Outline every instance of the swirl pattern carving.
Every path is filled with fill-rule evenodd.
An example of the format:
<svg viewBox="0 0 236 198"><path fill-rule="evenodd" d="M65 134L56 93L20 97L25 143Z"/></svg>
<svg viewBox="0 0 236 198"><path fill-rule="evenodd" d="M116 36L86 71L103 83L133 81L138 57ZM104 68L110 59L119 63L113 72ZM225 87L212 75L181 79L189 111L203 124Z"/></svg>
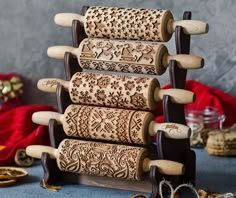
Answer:
<svg viewBox="0 0 236 198"><path fill-rule="evenodd" d="M122 145L108 144L97 142L93 142L78 140L73 140L65 139L60 145L58 149L58 154L57 163L60 170L68 172L73 172L91 175L113 177L121 179L140 180L144 178L144 173L142 170L142 163L145 156L146 158L146 149L141 147L128 146Z"/></svg>

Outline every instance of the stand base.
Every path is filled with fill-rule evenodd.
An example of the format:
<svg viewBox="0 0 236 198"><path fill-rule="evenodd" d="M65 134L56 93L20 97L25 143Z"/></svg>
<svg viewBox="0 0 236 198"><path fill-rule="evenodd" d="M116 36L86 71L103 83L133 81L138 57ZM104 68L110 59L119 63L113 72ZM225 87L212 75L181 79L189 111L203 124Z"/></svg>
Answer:
<svg viewBox="0 0 236 198"><path fill-rule="evenodd" d="M122 180L114 178L103 177L95 176L91 176L79 174L71 173L62 173L62 178L60 179L64 182L70 183L74 183L91 186L101 187L117 189L122 190L135 191L140 192L151 193L152 191L152 185L150 181L148 179L141 181Z"/></svg>

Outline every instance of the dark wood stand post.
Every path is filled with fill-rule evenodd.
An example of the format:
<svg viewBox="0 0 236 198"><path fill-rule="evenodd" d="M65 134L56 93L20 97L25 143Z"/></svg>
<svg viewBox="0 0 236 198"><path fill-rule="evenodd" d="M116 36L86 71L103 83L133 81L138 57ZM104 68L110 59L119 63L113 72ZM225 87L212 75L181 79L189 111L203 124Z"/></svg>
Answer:
<svg viewBox="0 0 236 198"><path fill-rule="evenodd" d="M176 140L166 138L162 135L162 139L158 141L162 143L162 152L160 158L181 162L181 163L185 164L186 169L185 174L181 177L176 177L170 176L168 179L173 182L171 183L175 186L179 185L179 183L191 183L195 185L196 160L195 152L190 149L190 139ZM186 125L184 109L184 105L172 103L169 96L165 96L163 100L164 118L165 122L171 122L178 123ZM186 80L187 70L178 68L176 61L171 61L169 68L169 73L171 85L174 88L184 89ZM189 54L190 48L190 35L184 34L182 27L176 27L175 34L176 44L176 48L177 54ZM191 19L191 12L185 12L183 18L185 20Z"/></svg>

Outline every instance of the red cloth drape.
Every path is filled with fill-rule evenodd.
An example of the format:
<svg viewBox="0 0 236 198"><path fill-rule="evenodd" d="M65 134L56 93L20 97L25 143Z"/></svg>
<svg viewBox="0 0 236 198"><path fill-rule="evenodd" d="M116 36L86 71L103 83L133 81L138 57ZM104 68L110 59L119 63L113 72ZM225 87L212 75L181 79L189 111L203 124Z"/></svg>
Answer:
<svg viewBox="0 0 236 198"><path fill-rule="evenodd" d="M41 105L25 105L8 111L0 114L0 165L6 165L13 162L15 153L17 149L21 148L25 148L29 145L32 144L49 145L48 127L35 124L31 121L32 113L39 111L55 111L55 109L49 106ZM228 127L236 123L236 97L231 96L217 89L209 87L201 83L189 79L186 83L186 89L195 92L197 97L195 102L186 106L187 109L201 110L208 106L212 106L218 109L219 113L226 115L226 120L224 123L224 127ZM157 108L154 113L156 117L156 122L163 122L163 114L162 105L160 102ZM163 87L165 89L170 87L170 84Z"/></svg>
<svg viewBox="0 0 236 198"><path fill-rule="evenodd" d="M21 106L16 108L0 114L0 165L6 165L12 163L14 159L15 152L20 148L26 148L27 146L32 144L49 145L49 141L48 128L47 126L41 126L36 124L31 121L32 113L39 111L56 111L53 107L42 105L27 105Z"/></svg>
<svg viewBox="0 0 236 198"><path fill-rule="evenodd" d="M211 106L217 108L219 112L219 114L223 114L227 117L223 125L225 127L229 127L236 123L236 97L229 95L218 89L210 87L199 82L192 80L187 80L186 82L185 89L188 90L193 91L196 95L196 100L194 103L186 105L185 108L188 110L202 110L207 106ZM163 122L163 114L162 103L160 103L157 108L154 112L156 121L160 123ZM170 85L167 85L162 88L165 89L170 88Z"/></svg>

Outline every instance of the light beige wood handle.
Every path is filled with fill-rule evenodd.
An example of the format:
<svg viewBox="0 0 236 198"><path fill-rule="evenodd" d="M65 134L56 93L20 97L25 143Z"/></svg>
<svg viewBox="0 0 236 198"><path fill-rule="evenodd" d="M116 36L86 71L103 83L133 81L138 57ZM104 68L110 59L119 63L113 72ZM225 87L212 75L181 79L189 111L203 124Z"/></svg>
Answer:
<svg viewBox="0 0 236 198"><path fill-rule="evenodd" d="M77 58L76 53L77 55L77 49L79 48L75 48L68 46L51 46L53 47L49 47L47 51L47 55L52 58L59 59L64 59L64 56L66 52L69 52Z"/></svg>
<svg viewBox="0 0 236 198"><path fill-rule="evenodd" d="M169 64L171 60L176 60L177 62L178 67L184 69L195 69L202 68L204 65L204 59L202 57L186 54L179 54L177 55L167 55L163 57L163 64L164 66Z"/></svg>
<svg viewBox="0 0 236 198"><path fill-rule="evenodd" d="M37 124L43 125L47 125L49 124L49 120L51 119L55 119L56 120L58 124L63 124L63 114L57 113L58 112L46 111L41 111L33 113L32 117L32 121Z"/></svg>
<svg viewBox="0 0 236 198"><path fill-rule="evenodd" d="M148 172L150 170L151 166L157 166L161 174L170 175L182 175L184 172L184 165L180 163L167 160L150 160L149 158L145 158L143 162L142 163L142 167L144 172ZM53 147L37 145L31 145L26 148L26 154L32 157L40 159L43 152L45 152L49 154L52 159L54 159L58 157L58 149L53 148Z"/></svg>
<svg viewBox="0 0 236 198"><path fill-rule="evenodd" d="M183 175L185 171L184 165L180 163L168 160L151 160L147 158L145 158L143 162L143 170L144 172L148 172L150 170L151 166L157 166L160 173L166 175Z"/></svg>
<svg viewBox="0 0 236 198"><path fill-rule="evenodd" d="M32 157L39 159L41 159L41 156L43 152L45 152L49 154L52 159L58 158L57 157L57 149L54 148L49 146L35 145L31 145L26 148L26 154Z"/></svg>
<svg viewBox="0 0 236 198"><path fill-rule="evenodd" d="M172 88L168 89L164 89L156 88L154 92L154 97L155 101L157 101L162 100L164 95L168 95L171 96L171 101L175 103L182 104L187 104L191 103L195 101L196 97L195 93L191 91L180 89L176 89Z"/></svg>
<svg viewBox="0 0 236 198"><path fill-rule="evenodd" d="M163 131L166 137L174 139L181 139L190 138L192 136L192 132L190 128L187 126L181 124L173 123L156 123L155 121L151 121L151 123L149 125L149 134L150 136L154 136L157 132L159 130Z"/></svg>
<svg viewBox="0 0 236 198"><path fill-rule="evenodd" d="M53 78L43 78L45 79L40 79L37 84L37 88L42 91L51 93L55 93L56 91L57 85L60 84L67 90L68 90L69 86L69 81L65 81L61 79Z"/></svg>
<svg viewBox="0 0 236 198"><path fill-rule="evenodd" d="M171 19L168 21L167 28L168 33L173 33L175 30L176 26L182 26L185 34L195 35L207 33L209 30L209 25L206 23L201 21L195 20L187 20L173 21L173 19Z"/></svg>
<svg viewBox="0 0 236 198"><path fill-rule="evenodd" d="M208 32L209 30L209 25L206 23L201 21L195 20L187 20L173 21L173 19L170 19L168 22L167 26L167 30L169 34L172 34L175 30L176 26L180 26L184 28L184 32L187 34L193 34L191 35L198 34L203 34ZM67 27L71 27L72 25L73 20L77 20L80 21L80 22L83 27L85 20L85 16L73 13L60 13L55 15L54 20L57 25L59 25Z"/></svg>
<svg viewBox="0 0 236 198"><path fill-rule="evenodd" d="M71 27L72 25L73 20L77 20L80 21L82 26L84 25L85 17L81 15L73 13L60 13L56 14L54 18L54 22L58 25L67 27Z"/></svg>
<svg viewBox="0 0 236 198"><path fill-rule="evenodd" d="M183 139L188 138L192 135L191 130L190 128L184 125L175 123L156 123L155 121L151 121L149 125L148 132L150 136L154 136L157 132L158 130L162 130L164 133L166 137L176 139ZM65 124L66 126L66 120L62 120L64 119L64 115L56 112L48 111L41 111L33 113L32 117L32 121L37 124L44 125L48 125L50 119L54 119L56 120L58 124L62 125ZM117 141L115 137L113 141ZM65 133L68 133L68 131L65 131ZM90 133L90 131L87 132Z"/></svg>

